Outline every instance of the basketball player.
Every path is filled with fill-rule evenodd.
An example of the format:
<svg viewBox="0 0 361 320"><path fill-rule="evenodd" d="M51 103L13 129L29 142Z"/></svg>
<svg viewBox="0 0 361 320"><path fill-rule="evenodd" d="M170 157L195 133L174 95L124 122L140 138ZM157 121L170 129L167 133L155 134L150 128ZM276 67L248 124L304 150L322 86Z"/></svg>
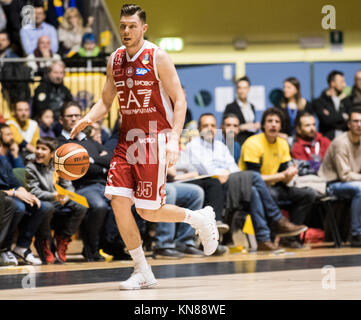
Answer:
<svg viewBox="0 0 361 320"><path fill-rule="evenodd" d="M112 54L108 62L106 79L101 98L84 118L80 120L70 133L73 138L87 126L104 117L110 109L116 94L119 101L122 123L119 141L114 153L109 170L105 194L111 201L119 231L135 264L134 271L129 279L120 283L120 289L140 289L154 286L157 282L146 260L142 247L141 236L131 211L131 207L134 201L138 213L143 219L154 222L185 222L194 227L202 243L205 255L210 255L217 249L219 237L213 209L209 207L196 211L165 204L165 184L167 167L176 164L178 157L180 133L183 127L187 107L184 94L174 64L166 53L143 37L148 28L145 11L136 5L124 5L121 10L120 19L120 33L123 46Z"/></svg>

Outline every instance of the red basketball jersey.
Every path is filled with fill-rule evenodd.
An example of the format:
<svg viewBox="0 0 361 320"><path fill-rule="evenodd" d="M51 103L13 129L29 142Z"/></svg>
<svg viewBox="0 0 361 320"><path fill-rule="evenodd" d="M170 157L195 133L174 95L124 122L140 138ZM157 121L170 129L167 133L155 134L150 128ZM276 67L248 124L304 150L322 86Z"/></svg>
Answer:
<svg viewBox="0 0 361 320"><path fill-rule="evenodd" d="M145 40L141 49L131 58L129 56L124 46L116 50L112 57L112 70L114 82L116 87L122 120L121 133L126 134L129 130L138 129L142 130L145 134L154 133L158 133L166 129L170 129L173 124L173 105L170 98L166 93L158 76L156 62L156 54L158 47L149 41Z"/></svg>

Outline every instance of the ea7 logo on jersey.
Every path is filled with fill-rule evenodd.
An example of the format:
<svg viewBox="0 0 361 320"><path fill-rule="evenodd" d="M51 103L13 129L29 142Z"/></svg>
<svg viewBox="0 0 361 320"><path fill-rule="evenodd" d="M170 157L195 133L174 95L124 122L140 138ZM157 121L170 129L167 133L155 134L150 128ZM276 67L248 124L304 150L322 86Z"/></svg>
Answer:
<svg viewBox="0 0 361 320"><path fill-rule="evenodd" d="M144 68L137 68L136 71L136 75L141 76L143 76L151 70Z"/></svg>

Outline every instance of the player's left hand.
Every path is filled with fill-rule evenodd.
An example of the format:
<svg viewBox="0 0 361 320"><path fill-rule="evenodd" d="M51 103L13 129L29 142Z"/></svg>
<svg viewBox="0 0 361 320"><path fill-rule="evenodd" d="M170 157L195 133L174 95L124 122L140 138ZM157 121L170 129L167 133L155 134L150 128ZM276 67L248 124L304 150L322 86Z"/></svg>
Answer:
<svg viewBox="0 0 361 320"><path fill-rule="evenodd" d="M179 144L178 139L174 138L171 138L167 144L166 149L166 163L167 163L169 167L171 167L176 164L176 163L178 159L179 149Z"/></svg>

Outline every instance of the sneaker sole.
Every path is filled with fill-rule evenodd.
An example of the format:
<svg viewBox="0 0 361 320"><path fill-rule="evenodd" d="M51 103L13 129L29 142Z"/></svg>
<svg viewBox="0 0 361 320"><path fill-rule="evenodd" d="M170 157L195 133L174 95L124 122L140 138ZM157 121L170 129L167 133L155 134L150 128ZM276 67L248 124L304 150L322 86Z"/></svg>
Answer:
<svg viewBox="0 0 361 320"><path fill-rule="evenodd" d="M211 219L215 227L215 230L217 230L217 237L216 235L217 240L214 240L213 246L207 246L207 251L204 245L203 246L204 254L207 256L209 256L213 254L216 250L218 246L219 242L219 233L216 222L215 217L215 213L213 208L209 206L208 207L207 214L205 214L205 216ZM207 208L206 206L205 208Z"/></svg>
<svg viewBox="0 0 361 320"><path fill-rule="evenodd" d="M122 286L120 283L119 287L119 290L136 290L147 289L155 287L157 285L157 281L155 279L155 281L149 284L138 287L130 287L132 288Z"/></svg>
<svg viewBox="0 0 361 320"><path fill-rule="evenodd" d="M184 258L184 256L178 257L170 256L166 256L157 255L153 256L154 258L155 259L170 260L178 260Z"/></svg>
<svg viewBox="0 0 361 320"><path fill-rule="evenodd" d="M308 231L308 227L306 226L296 231L292 232L284 233L276 234L277 236L282 237L286 237L295 236L300 234L306 231L307 229Z"/></svg>
<svg viewBox="0 0 361 320"><path fill-rule="evenodd" d="M223 234L228 232L229 231L229 227L217 226L217 227L219 234Z"/></svg>

